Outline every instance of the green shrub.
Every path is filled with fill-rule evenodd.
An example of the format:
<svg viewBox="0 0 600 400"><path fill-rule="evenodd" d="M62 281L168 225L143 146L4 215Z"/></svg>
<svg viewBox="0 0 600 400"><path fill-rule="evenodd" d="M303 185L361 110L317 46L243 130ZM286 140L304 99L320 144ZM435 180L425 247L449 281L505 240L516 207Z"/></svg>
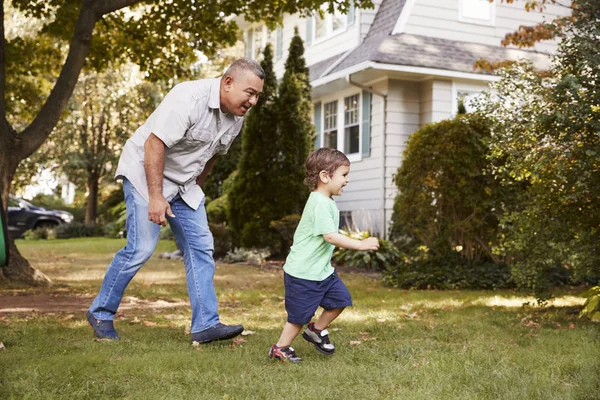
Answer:
<svg viewBox="0 0 600 400"><path fill-rule="evenodd" d="M361 251L338 248L334 251L332 260L335 264L347 267L361 269L366 269L378 271L383 271L398 264L400 257L400 253L396 247L389 241L379 239L380 247L378 251ZM348 232L340 229L340 233L355 239L362 240L367 238L371 235L367 232Z"/></svg>
<svg viewBox="0 0 600 400"><path fill-rule="evenodd" d="M159 237L160 240L169 240L174 241L175 237L173 233L169 224L165 226L160 228Z"/></svg>
<svg viewBox="0 0 600 400"><path fill-rule="evenodd" d="M580 318L585 316L594 321L600 321L600 286L595 286L583 293L582 296L587 298L579 315Z"/></svg>
<svg viewBox="0 0 600 400"><path fill-rule="evenodd" d="M284 253L286 255L293 243L293 239L295 231L301 219L301 215L297 214L292 214L286 216L279 220L273 221L270 224L270 228L279 234L279 238L280 247L277 249L273 249L275 253Z"/></svg>
<svg viewBox="0 0 600 400"><path fill-rule="evenodd" d="M213 236L214 242L214 257L219 258L224 256L232 249L233 245L233 237L231 229L225 225L221 224L209 223L209 228Z"/></svg>
<svg viewBox="0 0 600 400"><path fill-rule="evenodd" d="M50 229L45 227L41 227L33 230L28 230L23 234L23 238L26 240L45 240L50 238L53 236L53 232L49 232L52 230Z"/></svg>
<svg viewBox="0 0 600 400"><path fill-rule="evenodd" d="M383 273L383 281L390 286L407 289L496 289L513 287L510 271L506 264L496 263L490 261L475 263L469 261L457 254L449 254L444 257L432 256L423 248L412 255L402 254L397 265L387 268Z"/></svg>
<svg viewBox="0 0 600 400"><path fill-rule="evenodd" d="M265 260L270 256L270 251L267 249L256 249L236 248L233 250L228 252L226 256L223 258L223 262L228 263L246 263L254 265L260 265L264 264Z"/></svg>
<svg viewBox="0 0 600 400"><path fill-rule="evenodd" d="M228 195L226 194L212 201L206 206L206 210L209 222L217 224L226 223L227 219Z"/></svg>
<svg viewBox="0 0 600 400"><path fill-rule="evenodd" d="M69 224L62 224L54 228L56 238L59 239L86 237L102 236L103 231L101 226L97 225L91 225L78 222L74 222Z"/></svg>

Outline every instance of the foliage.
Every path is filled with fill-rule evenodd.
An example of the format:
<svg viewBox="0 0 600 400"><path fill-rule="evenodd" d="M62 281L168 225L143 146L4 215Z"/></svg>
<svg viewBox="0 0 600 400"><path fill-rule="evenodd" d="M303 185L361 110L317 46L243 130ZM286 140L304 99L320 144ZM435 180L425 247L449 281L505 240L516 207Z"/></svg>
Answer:
<svg viewBox="0 0 600 400"><path fill-rule="evenodd" d="M206 196L212 199L216 199L225 194L225 190L223 187L227 179L236 169L240 160L242 152L242 143L243 139L239 136L243 136L241 131L240 135L235 139L226 155L218 155L214 165L206 179L202 189Z"/></svg>
<svg viewBox="0 0 600 400"><path fill-rule="evenodd" d="M80 207L75 207L72 205L69 206L65 204L61 197L55 194L48 195L46 194L38 194L31 199L30 203L36 206L42 207L48 209L59 210L66 211L72 214L74 218L72 222L83 222L85 217L85 209Z"/></svg>
<svg viewBox="0 0 600 400"><path fill-rule="evenodd" d="M514 281L521 287L531 288L541 300L550 297L550 273L557 265L571 272L575 282L585 281L598 282L600 275L600 253L597 248L600 238L600 164L597 159L600 152L600 92L597 84L600 80L600 43L597 39L600 34L600 3L590 0L578 1L573 13L573 21L565 27L566 37L560 44L552 69L542 76L534 71L529 64L520 64L503 71L500 80L493 86L494 94L484 98L480 107L482 113L492 121L490 144L493 176L506 188L518 188L516 201L506 203L501 225L503 232L498 253L511 262Z"/></svg>
<svg viewBox="0 0 600 400"><path fill-rule="evenodd" d="M580 318L584 316L594 321L600 321L600 286L596 286L591 288L582 294L582 296L587 298L585 302L579 315Z"/></svg>
<svg viewBox="0 0 600 400"><path fill-rule="evenodd" d="M224 224L220 223L209 223L209 228L213 236L214 242L214 257L219 258L224 256L233 248L232 232L230 228Z"/></svg>
<svg viewBox="0 0 600 400"><path fill-rule="evenodd" d="M165 226L160 228L159 235L159 239L162 240L167 240L174 241L175 237L169 224Z"/></svg>
<svg viewBox="0 0 600 400"><path fill-rule="evenodd" d="M228 252L223 259L223 263L246 263L252 265L260 265L264 264L266 260L271 254L268 248L264 248L260 249L254 248L246 249L248 248L236 248Z"/></svg>
<svg viewBox="0 0 600 400"><path fill-rule="evenodd" d="M509 268L506 264L489 261L474 262L467 260L456 252L441 256L429 253L427 247L421 247L409 253L402 253L398 258L398 262L387 267L383 273L383 282L390 286L407 289L495 289L513 287Z"/></svg>
<svg viewBox="0 0 600 400"><path fill-rule="evenodd" d="M52 239L54 235L54 234L50 228L46 227L40 227L32 230L28 230L23 234L23 238L26 240L43 240Z"/></svg>
<svg viewBox="0 0 600 400"><path fill-rule="evenodd" d="M271 221L282 217L281 211L272 205L280 195L279 188L272 185L278 172L274 167L279 151L277 137L277 82L273 67L273 54L271 45L267 45L264 50L261 65L265 73L263 92L259 98L257 103L250 111L245 121L242 139L242 153L238 167L238 171L228 196L229 205L228 210L228 220L240 244L246 247L268 247L272 241L272 234L268 226Z"/></svg>
<svg viewBox="0 0 600 400"><path fill-rule="evenodd" d="M218 198L210 202L206 207L208 218L210 222L218 224L225 223L227 219L227 210L229 202L227 193Z"/></svg>
<svg viewBox="0 0 600 400"><path fill-rule="evenodd" d="M488 164L486 157L488 150L484 141L489 135L488 122L475 114L458 115L455 119L428 125L410 135L403 157L403 162L394 178L399 191L395 200L390 236L393 240L409 242L412 249L425 245L434 256L442 258L446 255L458 253L469 262L487 261L493 259L492 248L497 239L498 231L498 212L501 202L506 201L507 193L491 175L485 173Z"/></svg>
<svg viewBox="0 0 600 400"><path fill-rule="evenodd" d="M296 28L289 47L288 57L285 63L285 72L279 88L278 115L278 147L277 172L271 183L272 191L270 205L276 211L277 219L290 214L301 214L309 192L307 187L303 184L304 178L303 165L311 149L315 132L311 119L312 108L310 78L304 55L304 46Z"/></svg>
<svg viewBox="0 0 600 400"><path fill-rule="evenodd" d="M301 215L297 214L292 214L286 216L281 219L275 221L271 221L270 228L278 234L277 238L280 244L278 253L286 254L293 243L293 238L297 227L301 219ZM271 247L273 247L274 243Z"/></svg>
<svg viewBox="0 0 600 400"><path fill-rule="evenodd" d="M97 225L87 224L78 222L74 222L69 224L61 224L54 228L55 237L58 239L78 238L89 237L102 236L103 232L101 227Z"/></svg>
<svg viewBox="0 0 600 400"><path fill-rule="evenodd" d="M397 248L389 241L380 239L379 242L380 247L378 251L360 251L338 248L334 251L332 260L335 264L358 269L365 269L377 271L383 271L393 266L397 265L400 260L400 254ZM350 232L343 230L339 232L351 238L359 240L363 240L371 236L368 231L354 231Z"/></svg>
<svg viewBox="0 0 600 400"><path fill-rule="evenodd" d="M530 48L535 46L538 42L556 39L563 37L569 25L576 21L577 13L566 16L559 16L549 19L545 19L541 22L534 25L520 25L516 31L507 33L501 42L502 46L516 46L520 48ZM521 0L525 3L524 7L527 12L545 11L550 4L575 10L578 8L580 2L576 0L564 3L558 0ZM509 67L516 62L512 60L491 61L486 59L480 59L475 62L474 68L486 72L490 72ZM517 2L519 0L500 0L509 4Z"/></svg>

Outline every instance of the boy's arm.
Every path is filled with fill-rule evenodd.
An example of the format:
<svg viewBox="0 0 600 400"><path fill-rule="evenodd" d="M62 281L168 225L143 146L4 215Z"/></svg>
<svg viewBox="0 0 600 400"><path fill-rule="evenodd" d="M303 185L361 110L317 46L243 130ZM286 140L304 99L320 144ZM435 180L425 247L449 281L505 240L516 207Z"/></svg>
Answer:
<svg viewBox="0 0 600 400"><path fill-rule="evenodd" d="M339 247L352 250L379 250L379 243L378 239L374 237L370 237L366 239L362 240L353 239L339 233L333 232L334 233L324 234L323 237L327 242L336 246Z"/></svg>

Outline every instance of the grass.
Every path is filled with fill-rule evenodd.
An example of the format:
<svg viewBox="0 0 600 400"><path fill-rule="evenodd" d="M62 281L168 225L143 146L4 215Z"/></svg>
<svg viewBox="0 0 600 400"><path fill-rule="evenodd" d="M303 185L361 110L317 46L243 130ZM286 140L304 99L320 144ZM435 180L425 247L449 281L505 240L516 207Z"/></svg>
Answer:
<svg viewBox="0 0 600 400"><path fill-rule="evenodd" d="M186 330L191 312L187 306L165 309L137 308L119 314L116 323L123 340L109 343L94 341L82 313L20 314L0 314L0 340L6 348L0 351L0 398L15 398L242 399L299 398L350 399L600 399L600 366L599 325L576 318L582 301L576 289L566 290L548 307L521 306L532 299L514 291L405 291L387 288L374 279L357 273L339 273L353 295L355 306L345 311L329 330L338 350L330 358L321 355L299 337L293 345L305 361L300 365L284 364L266 359L268 346L277 340L284 321L282 273L278 269L219 264L215 278L223 322L240 323L255 333L244 337L244 342L227 342L191 347ZM17 242L21 251L57 284L42 292L54 295L95 295L111 256L123 245L123 241L106 239L81 239L43 242ZM186 300L185 275L181 262L153 258L134 279L125 295L151 300ZM33 291L5 286L0 292L24 295ZM172 243L160 243L159 251L172 250Z"/></svg>

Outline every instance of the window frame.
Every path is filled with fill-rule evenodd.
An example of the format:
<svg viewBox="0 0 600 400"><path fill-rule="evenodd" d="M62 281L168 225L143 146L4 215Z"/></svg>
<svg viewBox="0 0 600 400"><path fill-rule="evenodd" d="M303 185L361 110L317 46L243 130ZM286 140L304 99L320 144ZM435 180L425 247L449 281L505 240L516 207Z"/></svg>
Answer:
<svg viewBox="0 0 600 400"><path fill-rule="evenodd" d="M346 31L349 27L348 20L348 14L339 14L343 22L343 26L337 30L333 30L333 14L328 13L326 5L322 5L321 7L324 13L325 28L326 30L325 35L321 37L317 37L317 17L316 13L311 14L312 22L312 41L311 45L317 44L321 42L325 41Z"/></svg>
<svg viewBox="0 0 600 400"><path fill-rule="evenodd" d="M320 136L318 145L319 149L325 146L325 105L337 101L337 145L336 149L343 152L351 162L362 161L363 127L362 121L363 119L362 91L352 88L332 95L321 98L315 104L320 103L321 111L320 121L314 121L320 125ZM345 99L357 95L358 95L358 119L357 124L359 128L358 133L359 139L358 148L358 152L349 154L344 153L345 143L345 112L344 108L345 104Z"/></svg>
<svg viewBox="0 0 600 400"><path fill-rule="evenodd" d="M466 2L474 0L459 0L458 4L459 10L459 21L465 23L480 25L489 26L495 26L496 8L496 1L490 3L486 0L478 0L487 3L490 8L490 15L488 19L478 18L467 16L464 15L464 10L466 6Z"/></svg>

